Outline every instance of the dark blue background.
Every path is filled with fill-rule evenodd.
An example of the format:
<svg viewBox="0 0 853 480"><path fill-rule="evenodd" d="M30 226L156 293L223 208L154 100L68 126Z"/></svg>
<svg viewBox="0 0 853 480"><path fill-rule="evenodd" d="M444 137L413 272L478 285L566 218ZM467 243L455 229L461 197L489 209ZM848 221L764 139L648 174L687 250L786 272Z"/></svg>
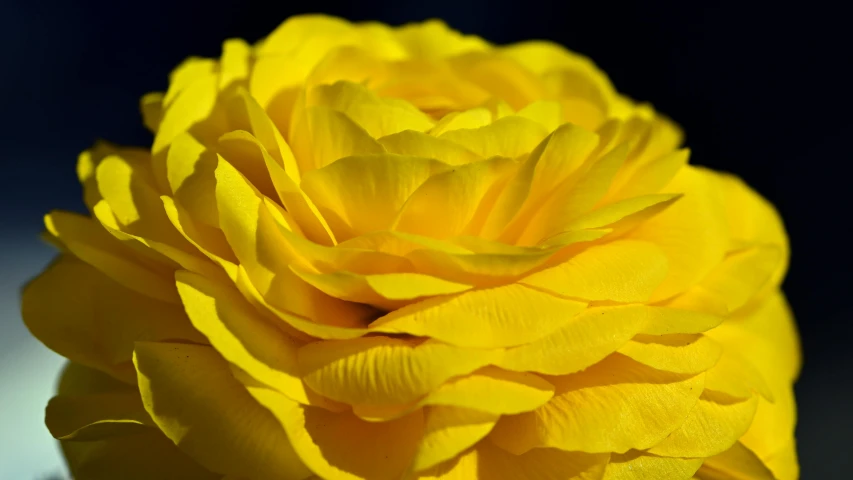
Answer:
<svg viewBox="0 0 853 480"><path fill-rule="evenodd" d="M298 7L285 2L155 1L4 1L0 7L0 156L3 168L0 172L0 239L5 264L23 245L37 241L42 214L53 208L82 210L81 194L73 173L77 154L99 137L128 144L147 144L151 139L142 127L137 107L140 94L165 88L168 71L187 55L218 56L223 39L237 36L256 41L289 15L313 10L358 20L376 19L393 24L439 16L458 29L501 43L531 38L549 38L592 57L610 75L618 88L636 99L649 101L684 126L695 163L737 173L778 206L789 230L794 255L785 287L800 324L806 364L797 388L800 418L798 432L803 478L850 478L851 386L851 309L850 182L853 66L848 16L839 8L817 2L801 2L788 7L773 3L714 6L688 1L649 5L616 2L454 1L301 2Z"/></svg>

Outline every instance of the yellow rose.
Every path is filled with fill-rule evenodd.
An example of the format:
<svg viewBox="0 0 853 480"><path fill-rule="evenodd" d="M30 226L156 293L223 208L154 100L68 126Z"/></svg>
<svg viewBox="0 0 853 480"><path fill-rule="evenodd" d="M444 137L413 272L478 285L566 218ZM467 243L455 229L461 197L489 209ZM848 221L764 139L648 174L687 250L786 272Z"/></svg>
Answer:
<svg viewBox="0 0 853 480"><path fill-rule="evenodd" d="M797 331L779 285L786 269L789 245L774 208L735 177L688 165L678 128L652 109L621 96L590 60L543 41L497 47L433 21L398 28L318 16L291 18L257 46L229 39L219 60L190 58L173 72L168 91L144 96L143 119L155 136L150 150L99 144L79 157L78 171L91 217L56 211L46 217L48 236L63 252L59 259L25 289L23 317L35 336L71 361L47 410L47 425L61 444L77 479L561 479L797 478L792 382L800 369Z"/></svg>

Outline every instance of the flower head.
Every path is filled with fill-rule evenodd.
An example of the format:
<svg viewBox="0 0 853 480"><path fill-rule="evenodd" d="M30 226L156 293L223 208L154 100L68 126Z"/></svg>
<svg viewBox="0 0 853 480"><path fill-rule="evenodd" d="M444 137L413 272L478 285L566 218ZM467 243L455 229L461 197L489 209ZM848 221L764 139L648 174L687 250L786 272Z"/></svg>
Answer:
<svg viewBox="0 0 853 480"><path fill-rule="evenodd" d="M228 39L219 60L191 58L175 69L167 91L142 98L144 122L155 136L150 150L99 144L79 157L78 174L91 215L54 212L46 217L48 235L63 251L59 259L25 289L23 315L32 333L71 362L47 411L47 426L62 443L72 471L80 478L379 479L760 478L796 478L793 384L800 366L796 331L780 287L789 250L783 227L773 207L735 177L691 166L677 126L651 108L620 95L590 60L545 41L495 46L434 21L397 28L320 16L292 17L258 45Z"/></svg>

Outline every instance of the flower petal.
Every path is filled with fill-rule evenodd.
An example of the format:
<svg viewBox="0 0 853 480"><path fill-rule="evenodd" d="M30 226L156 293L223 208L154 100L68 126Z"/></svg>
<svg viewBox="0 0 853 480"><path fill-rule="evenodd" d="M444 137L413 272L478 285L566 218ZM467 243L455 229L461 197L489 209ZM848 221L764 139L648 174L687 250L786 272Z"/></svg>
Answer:
<svg viewBox="0 0 853 480"><path fill-rule="evenodd" d="M361 420L348 412L334 413L318 408L302 406L272 390L250 387L249 391L256 400L273 414L287 435L300 459L319 477L346 480L390 480L399 478L411 460L423 431L423 414L418 411L391 422L372 423Z"/></svg>
<svg viewBox="0 0 853 480"><path fill-rule="evenodd" d="M160 429L184 451L204 466L220 473L262 479L285 478L302 479L310 475L295 453L285 433L272 415L258 404L233 376L227 363L212 348L185 344L159 343L137 343L134 359L139 376L139 387L146 409Z"/></svg>
<svg viewBox="0 0 853 480"><path fill-rule="evenodd" d="M89 265L71 256L62 256L41 275L24 288L22 302L22 315L29 330L50 348L74 361L109 373L123 380L133 382L133 371L130 363L135 340L154 341L177 339L203 343L204 339L190 324L179 306L158 301L130 290L113 281Z"/></svg>
<svg viewBox="0 0 853 480"><path fill-rule="evenodd" d="M374 231L389 230L398 212L410 195L432 175L444 170L448 167L435 160L389 154L368 156L350 156L325 167L304 174L302 188L315 203L334 231L339 241L344 241L357 235Z"/></svg>
<svg viewBox="0 0 853 480"><path fill-rule="evenodd" d="M382 405L404 404L427 394L452 377L467 374L490 363L501 352L460 348L433 341L422 342L384 337L365 337L346 341L324 341L307 344L299 350L299 361L304 380L312 389L331 399L351 404Z"/></svg>
<svg viewBox="0 0 853 480"><path fill-rule="evenodd" d="M339 159L355 155L381 154L385 149L361 127L343 113L324 107L314 106L306 109L303 115L295 120L290 144L298 163L300 172L304 175L311 170L321 168L334 162Z"/></svg>
<svg viewBox="0 0 853 480"><path fill-rule="evenodd" d="M289 268L293 264L308 266L301 253L283 237L273 213L275 209L270 209L259 194L234 167L222 159L216 169L217 179L216 194L223 232L252 282L261 294L278 308L325 323L359 324L371 312L364 306L345 302L326 295L298 278Z"/></svg>
<svg viewBox="0 0 853 480"><path fill-rule="evenodd" d="M146 428L154 425L144 408L138 394L134 392L116 392L79 395L61 395L53 397L48 404L45 414L45 423L53 436L60 440L71 440L78 441L97 440L109 437L144 433Z"/></svg>
<svg viewBox="0 0 853 480"><path fill-rule="evenodd" d="M140 263L144 261L131 250L92 219L68 212L55 211L45 217L45 223L48 231L59 239L73 254L126 287L159 300L177 303L177 295L170 280L171 270L164 265L157 265L152 262Z"/></svg>
<svg viewBox="0 0 853 480"><path fill-rule="evenodd" d="M394 333L406 333L411 335L434 338L460 347L491 348L514 346L534 341L560 328L586 307L585 303L561 298L519 284L512 284L496 288L476 290L455 295L428 299L396 310L371 323L370 329L377 332Z"/></svg>
<svg viewBox="0 0 853 480"><path fill-rule="evenodd" d="M656 480L660 479L675 480L686 480L692 478L694 473L699 469L702 464L703 458L669 458L646 454L638 451L631 451L624 454L613 453L602 480Z"/></svg>
<svg viewBox="0 0 853 480"><path fill-rule="evenodd" d="M582 372L550 379L557 389L555 395L549 403L533 412L503 417L490 436L495 443L512 453L519 454L537 447L554 447L569 451L600 452L624 452L630 449L646 449L660 442L683 423L694 406L702 390L704 375L688 376L653 370L621 355L615 354Z"/></svg>
<svg viewBox="0 0 853 480"><path fill-rule="evenodd" d="M453 458L463 451L474 445L486 436L498 421L499 415L464 408L440 406L426 408L424 414L425 418L424 433L415 455L410 469L415 472L421 471Z"/></svg>
<svg viewBox="0 0 853 480"><path fill-rule="evenodd" d="M307 197L291 174L281 165L257 139L246 132L234 131L220 137L220 145L229 145L233 152L233 156L226 156L229 160L234 157L255 157L254 162L264 165L265 173L271 179L273 187L283 206L296 222L308 238L322 244L330 245L335 243L335 238L333 233L325 220L311 200ZM289 148L283 144L283 149Z"/></svg>
<svg viewBox="0 0 853 480"><path fill-rule="evenodd" d="M325 339L346 339L360 337L369 332L366 328L359 328L353 325L352 318L340 318L335 316L325 319L328 323L320 323L278 308L270 303L262 296L251 282L245 270L241 265L237 270L235 282L241 292L258 310L269 312L272 316L277 317L292 329L293 336L298 338L301 331L305 340L309 340L313 337Z"/></svg>
<svg viewBox="0 0 853 480"><path fill-rule="evenodd" d="M469 290L472 286L416 273L396 273L369 275L361 275L343 271L325 274L308 272L294 267L293 271L307 283L333 297L353 302L365 303L387 311L394 310L421 298L458 293Z"/></svg>
<svg viewBox="0 0 853 480"><path fill-rule="evenodd" d="M697 472L696 477L702 480L728 480L732 479L743 480L773 480L777 478L754 453L738 441L728 450L704 460L702 467ZM796 478L795 475L789 478Z"/></svg>
<svg viewBox="0 0 853 480"><path fill-rule="evenodd" d="M424 472L417 476L417 480L466 480L474 478L481 478L493 480L601 480L610 454L590 454L579 452L569 452L551 448L537 448L521 455L514 455L504 451L487 441L482 441L474 448L451 461L446 462Z"/></svg>
<svg viewBox="0 0 853 480"><path fill-rule="evenodd" d="M469 375L457 378L442 385L431 393L423 402L424 404L462 407L497 414L515 414L533 410L545 404L553 396L554 388L550 383L535 374L506 371L495 367L485 367Z"/></svg>
<svg viewBox="0 0 853 480"><path fill-rule="evenodd" d="M642 302L647 300L667 274L667 259L653 243L627 240L618 240L606 244L593 246L581 252L562 264L540 271L522 279L520 283L568 297L593 301L609 300L619 302Z"/></svg>
<svg viewBox="0 0 853 480"><path fill-rule="evenodd" d="M679 373L699 373L707 370L714 366L722 353L722 347L717 343L706 336L699 334L675 334L671 335L652 336L644 335L636 337L621 347L618 352L655 369Z"/></svg>
<svg viewBox="0 0 853 480"><path fill-rule="evenodd" d="M308 100L311 105L319 105L343 113L367 131L371 137L378 138L408 130L424 132L432 128L433 122L429 117L406 101L392 98L381 98L365 86L350 82L340 81L330 85L319 85L308 92Z"/></svg>
<svg viewBox="0 0 853 480"><path fill-rule="evenodd" d="M551 193L538 210L531 217L524 227L517 241L520 245L535 244L542 239L564 231L573 219L589 211L603 197L610 187L612 179L625 160L628 150L628 146L624 144L609 152L593 162L582 176L575 181L565 182Z"/></svg>
<svg viewBox="0 0 853 480"><path fill-rule="evenodd" d="M201 276L187 272L177 272L176 277L179 292L188 315L196 328L201 331L224 358L254 378L300 403L329 407L329 403L306 389L299 374L296 354L299 347L299 343L274 326L247 302L237 289L213 282Z"/></svg>
<svg viewBox="0 0 853 480"><path fill-rule="evenodd" d="M483 159L469 150L451 141L413 130L407 130L377 139L388 152L401 155L410 155L419 157L436 159L449 165L462 165Z"/></svg>
<svg viewBox="0 0 853 480"><path fill-rule="evenodd" d="M508 158L496 157L486 160L462 165L430 177L413 192L402 207L394 223L394 230L444 239L461 234L481 211L485 216L489 207L487 200L489 196L494 196L516 164Z"/></svg>
<svg viewBox="0 0 853 480"><path fill-rule="evenodd" d="M439 138L451 141L475 153L483 158L488 158L496 156L515 158L532 151L548 134L544 127L530 120L515 116L510 116L495 121L485 126L474 129L465 128L447 131L441 134Z"/></svg>
<svg viewBox="0 0 853 480"><path fill-rule="evenodd" d="M729 449L747 430L752 422L758 401L755 396L745 401L706 390L683 424L668 437L647 451L656 455L671 457L710 457Z"/></svg>
<svg viewBox="0 0 853 480"><path fill-rule="evenodd" d="M75 478L97 480L114 480L118 478L130 480L149 480L154 478L165 480L216 480L221 478L220 474L210 472L190 458L161 433L150 428L148 433L120 436L94 441L62 441L61 445L71 473Z"/></svg>
<svg viewBox="0 0 853 480"><path fill-rule="evenodd" d="M714 187L712 174L696 167L685 167L664 190L673 193L684 193L683 197L658 214L646 220L627 235L631 238L649 241L661 248L669 261L669 269L666 278L654 294L654 300L666 299L697 283L722 261L728 242L724 205L718 190Z"/></svg>

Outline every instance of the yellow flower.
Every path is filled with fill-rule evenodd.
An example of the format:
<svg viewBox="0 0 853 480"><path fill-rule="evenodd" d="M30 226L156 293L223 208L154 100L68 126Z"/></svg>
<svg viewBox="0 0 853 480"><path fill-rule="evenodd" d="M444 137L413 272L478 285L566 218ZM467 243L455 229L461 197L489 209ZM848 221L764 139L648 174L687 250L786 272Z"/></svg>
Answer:
<svg viewBox="0 0 853 480"><path fill-rule="evenodd" d="M228 39L219 60L191 58L175 69L167 92L144 96L143 119L155 136L150 150L99 144L79 157L78 173L91 216L55 211L46 217L48 236L62 251L60 258L24 290L23 317L35 336L71 361L47 410L47 425L61 444L78 479L562 479L797 478L793 384L800 365L797 332L780 288L789 252L783 227L773 207L735 177L688 165L677 126L651 109L620 95L590 60L545 41L496 46L433 21L396 28L376 23L353 24L323 15L291 18L258 45Z"/></svg>

